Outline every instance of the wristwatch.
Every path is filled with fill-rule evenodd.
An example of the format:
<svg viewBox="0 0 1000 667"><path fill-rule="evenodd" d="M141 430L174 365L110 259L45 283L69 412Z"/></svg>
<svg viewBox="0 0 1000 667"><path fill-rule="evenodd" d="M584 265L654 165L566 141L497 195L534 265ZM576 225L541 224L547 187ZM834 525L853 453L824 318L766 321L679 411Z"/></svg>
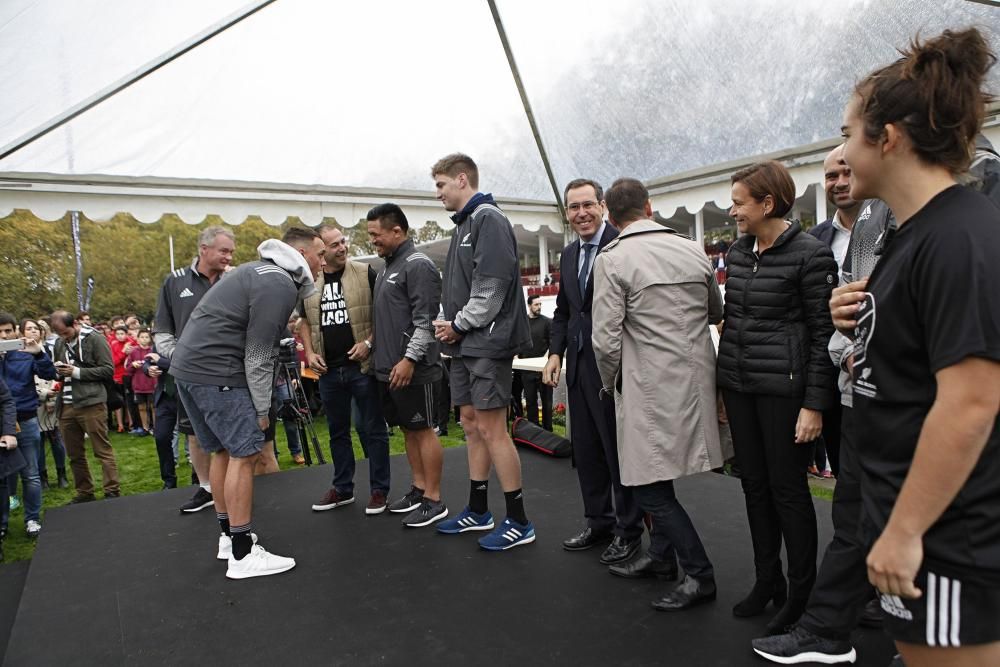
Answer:
<svg viewBox="0 0 1000 667"><path fill-rule="evenodd" d="M372 349L372 343L368 340L367 339L363 341L367 348L370 350Z"/></svg>

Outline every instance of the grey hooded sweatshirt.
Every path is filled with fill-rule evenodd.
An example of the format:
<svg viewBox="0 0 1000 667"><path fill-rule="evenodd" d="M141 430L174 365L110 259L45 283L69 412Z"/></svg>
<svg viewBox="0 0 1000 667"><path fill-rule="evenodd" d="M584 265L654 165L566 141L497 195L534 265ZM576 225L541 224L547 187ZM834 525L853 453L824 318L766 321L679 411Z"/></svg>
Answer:
<svg viewBox="0 0 1000 667"><path fill-rule="evenodd" d="M244 264L233 270L204 296L190 316L172 356L170 374L179 380L200 384L248 387L258 416L268 415L279 340L297 303L315 290L310 269L300 253L281 241L270 239L258 246L260 260Z"/></svg>

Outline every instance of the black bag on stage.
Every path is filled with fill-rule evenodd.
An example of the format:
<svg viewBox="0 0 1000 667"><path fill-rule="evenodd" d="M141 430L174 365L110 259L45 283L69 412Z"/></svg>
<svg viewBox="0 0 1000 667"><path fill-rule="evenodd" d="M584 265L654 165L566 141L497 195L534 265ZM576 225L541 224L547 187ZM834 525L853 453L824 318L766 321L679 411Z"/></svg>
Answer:
<svg viewBox="0 0 1000 667"><path fill-rule="evenodd" d="M513 423L511 431L512 438L515 444L530 447L544 454L559 458L566 458L571 456L572 448L570 441L563 437L546 430L523 417L516 417Z"/></svg>

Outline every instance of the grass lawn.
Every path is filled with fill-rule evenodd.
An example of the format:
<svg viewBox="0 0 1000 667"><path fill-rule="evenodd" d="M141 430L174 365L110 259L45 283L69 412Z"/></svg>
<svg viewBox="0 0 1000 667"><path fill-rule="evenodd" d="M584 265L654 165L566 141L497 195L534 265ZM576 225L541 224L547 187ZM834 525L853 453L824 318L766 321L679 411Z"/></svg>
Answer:
<svg viewBox="0 0 1000 667"><path fill-rule="evenodd" d="M110 438L116 455L123 496L159 491L162 487L153 436L140 437L127 434L110 433ZM35 543L25 535L23 507L10 513L8 532L4 544L5 563L32 558ZM54 487L43 491L43 512L42 521L44 534L44 510L65 505L72 499L74 492L70 475L70 488L65 490ZM283 428L279 425L277 431L279 467L283 470L297 468L288 452ZM451 421L448 435L441 438L444 448L465 445L462 429ZM320 418L315 425L317 438L329 463L328 432L325 419ZM179 486L190 485L191 468L184 455L176 470ZM88 458L98 498L100 494L101 467L89 450ZM403 436L399 429L395 429L390 439L390 453L395 454L404 453ZM832 501L832 490L815 484L811 484L812 495ZM50 482L55 481L55 467L49 449L47 455L47 466ZM363 456L356 433L352 430L355 455L359 460ZM557 423L553 429L561 435L565 435L565 428Z"/></svg>

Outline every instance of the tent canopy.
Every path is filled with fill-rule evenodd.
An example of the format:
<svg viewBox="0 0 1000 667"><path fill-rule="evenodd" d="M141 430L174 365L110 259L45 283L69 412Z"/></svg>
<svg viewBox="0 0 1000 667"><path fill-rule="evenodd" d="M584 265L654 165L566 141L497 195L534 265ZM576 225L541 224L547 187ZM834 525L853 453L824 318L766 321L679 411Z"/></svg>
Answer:
<svg viewBox="0 0 1000 667"><path fill-rule="evenodd" d="M553 0L543 3L496 0L497 22L486 0L383 0L365 3L277 0L0 161L0 215L25 207L48 219L74 208L97 220L125 209L146 222L170 211L195 224L211 213L237 224L253 213L276 225L295 214L311 225L328 216L351 226L375 203L391 198L403 204L416 227L445 215L430 192L429 166L446 152L466 151L480 164L482 189L496 194L526 230L561 229L556 194L570 179L585 175L606 184L621 175L635 176L654 185L682 172L828 140L837 134L843 107L857 78L891 59L912 37L976 24L1000 52L1000 10L995 4L952 0L844 0L832 11L827 0L597 1ZM135 3L128 0L9 0L0 6L0 85L6 94L0 110L0 147L13 146L46 123L244 8L240 0ZM537 141L499 35L502 25L539 133ZM994 68L989 85L1000 91L1000 68Z"/></svg>

